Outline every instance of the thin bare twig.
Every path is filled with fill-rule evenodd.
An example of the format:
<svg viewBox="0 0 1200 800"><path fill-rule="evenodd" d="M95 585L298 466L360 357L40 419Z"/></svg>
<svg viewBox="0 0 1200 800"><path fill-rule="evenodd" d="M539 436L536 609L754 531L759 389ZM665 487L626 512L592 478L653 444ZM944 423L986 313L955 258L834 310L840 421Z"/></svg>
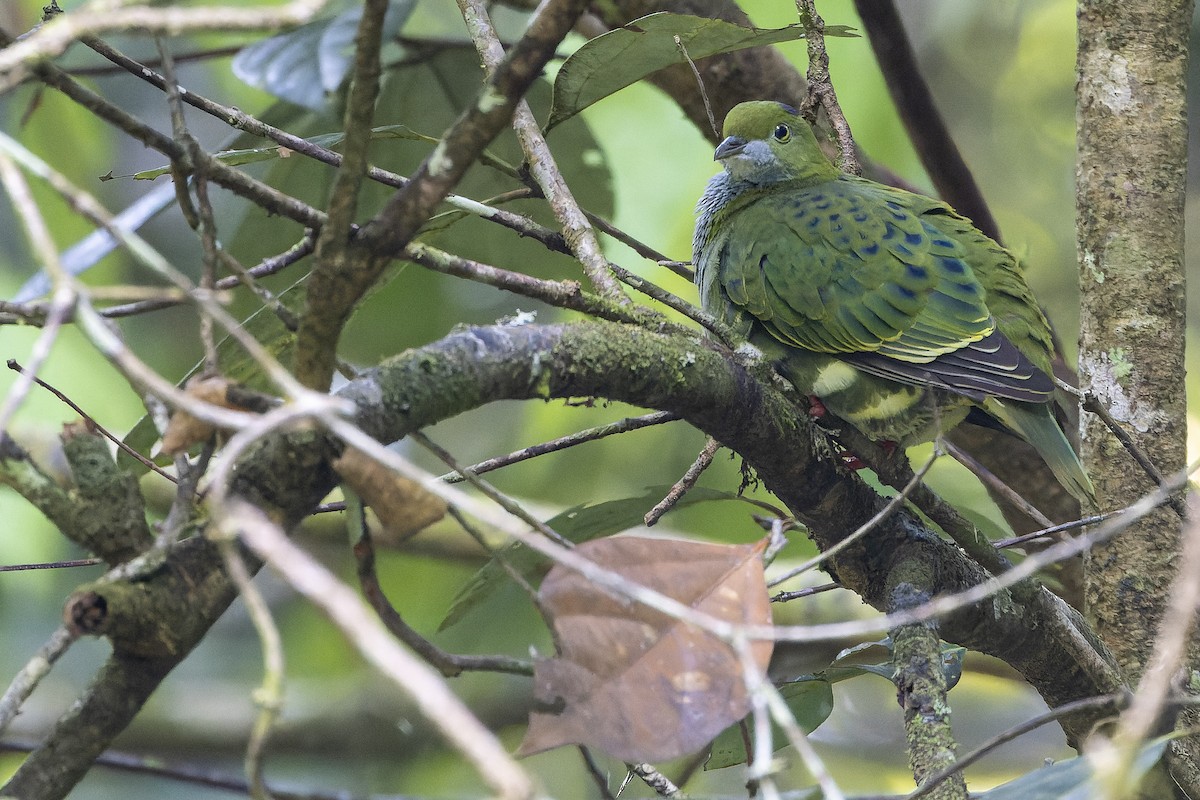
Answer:
<svg viewBox="0 0 1200 800"><path fill-rule="evenodd" d="M489 545L481 531L467 517L457 506L452 504L447 506L447 512L459 525L481 548L490 553L495 562L499 564L508 576L528 598L531 604L539 614L545 623L548 629L552 629L552 618L540 600L537 589L531 585L524 575L515 568L504 552L496 550Z"/></svg>
<svg viewBox="0 0 1200 800"><path fill-rule="evenodd" d="M62 266L53 238L28 184L9 153L0 152L0 178L20 218L26 237L53 280L54 292L44 328L35 342L30 355L30 370L20 372L0 407L0 432L7 431L12 418L27 396L37 372L48 358L53 344L65 319L73 309L77 299L75 288Z"/></svg>
<svg viewBox="0 0 1200 800"><path fill-rule="evenodd" d="M511 515L524 522L551 541L564 548L572 548L574 545L539 519L531 514L509 497L487 482L477 477L468 469L459 465L449 452L431 440L421 432L417 431L409 434L410 438L428 450L454 470L463 476L465 480Z"/></svg>
<svg viewBox="0 0 1200 800"><path fill-rule="evenodd" d="M750 652L750 641L740 637L734 645L742 661L742 672L752 697L761 698L770 719L783 730L786 739L796 750L809 773L821 789L824 800L844 800L844 795L807 736L776 686L757 670ZM766 736L756 734L755 745L766 750L755 761L764 767L771 763L770 728L768 724ZM753 775L761 781L767 776Z"/></svg>
<svg viewBox="0 0 1200 800"><path fill-rule="evenodd" d="M718 339L731 348L736 348L744 338L737 335L726 323L702 309L657 286L653 283L615 264L610 264L610 268L618 279L640 292L700 324L714 334Z"/></svg>
<svg viewBox="0 0 1200 800"><path fill-rule="evenodd" d="M815 124L818 105L825 109L836 136L839 151L838 166L844 172L854 175L862 174L851 129L843 113L830 77L828 56L824 38L824 21L816 10L814 0L795 0L801 21L805 28L809 63L807 72L808 95L802 104L800 111L811 124Z"/></svg>
<svg viewBox="0 0 1200 800"><path fill-rule="evenodd" d="M672 508L676 505L686 492L693 488L704 471L711 465L716 453L721 446L716 439L709 436L699 455L685 473L672 487L665 497L644 515L644 524L649 527L654 525Z"/></svg>
<svg viewBox="0 0 1200 800"><path fill-rule="evenodd" d="M189 784L223 790L244 795L250 793L250 784L244 777L234 774L189 766L166 763L158 756L150 757L109 750L95 757L93 763L98 766L135 774L148 775ZM347 796L344 790L326 791L310 789L295 791L273 784L265 784L270 796L277 800L346 800ZM21 752L31 752L40 747L39 743L8 739L0 742L0 751Z"/></svg>
<svg viewBox="0 0 1200 800"><path fill-rule="evenodd" d="M315 248L315 237L311 229L294 245L282 253L264 259L252 268L246 269L223 250L223 263L236 274L218 280L214 287L216 291L232 289L239 285L244 285L257 295L265 306L272 309L291 331L295 328L294 313L280 305L280 301L260 286L255 279L277 274L312 254ZM191 302L190 298L185 294L177 297L158 298L104 308L98 313L107 318L118 318L151 312Z"/></svg>
<svg viewBox="0 0 1200 800"><path fill-rule="evenodd" d="M771 602L786 602L837 589L843 588L841 584L837 582L832 582L792 592L781 592L771 597Z"/></svg>
<svg viewBox="0 0 1200 800"><path fill-rule="evenodd" d="M600 296L619 304L626 304L630 302L611 274L593 230L565 181L526 100L520 99L513 110L512 124L523 150L529 171L549 203L562 228L563 235L575 257L579 260L591 284ZM470 35L489 75L493 75L505 58L504 51L483 0L457 0Z"/></svg>
<svg viewBox="0 0 1200 800"><path fill-rule="evenodd" d="M17 715L26 699L31 695L41 681L50 671L59 658L67 651L77 638L64 626L60 626L38 650L14 677L9 686L0 698L0 734L4 731Z"/></svg>
<svg viewBox="0 0 1200 800"><path fill-rule="evenodd" d="M360 502L350 504L352 522L360 533L353 547L360 586L364 595L381 621L390 632L446 677L454 677L467 670L532 675L534 666L529 662L504 656L462 656L450 653L438 647L409 626L387 597L379 582L375 566L375 550Z"/></svg>
<svg viewBox="0 0 1200 800"><path fill-rule="evenodd" d="M585 313L614 321L635 324L644 324L663 319L658 314L644 307L627 308L585 291L577 281L548 281L532 277L523 273L505 270L442 251L420 242L412 242L404 250L404 257L427 268L447 274L472 280L539 300L548 304Z"/></svg>
<svg viewBox="0 0 1200 800"><path fill-rule="evenodd" d="M721 131L717 124L713 110L699 71L687 51L679 35L674 35L673 39L676 46L689 66L695 78L700 96L714 137L718 139L721 137Z"/></svg>
<svg viewBox="0 0 1200 800"><path fill-rule="evenodd" d="M271 800L271 795L265 781L263 755L270 734L282 711L285 667L282 639L269 607L253 582L252 577L235 541L227 536L219 536L217 541L225 563L227 573L237 588L260 640L263 660L263 682L254 694L254 701L259 708L246 747L243 765L250 784L250 795L256 800Z"/></svg>
<svg viewBox="0 0 1200 800"><path fill-rule="evenodd" d="M678 420L678 416L670 412L656 412L642 416L623 419L612 423L583 430L549 441L527 447L502 456L498 456L467 467L468 471L478 475L543 455L563 450L567 448L613 435L632 431L650 426ZM440 478L449 483L457 483L465 480L461 473L454 472L444 474Z"/></svg>
<svg viewBox="0 0 1200 800"><path fill-rule="evenodd" d="M102 558L86 558L84 559L75 559L51 562L43 562L26 564L0 565L0 572L30 571L35 570L69 568L93 566L106 563Z"/></svg>
<svg viewBox="0 0 1200 800"><path fill-rule="evenodd" d="M577 749L581 756L587 771L603 800L617 800L617 796L610 789L608 783L609 776L597 761L587 746L580 745Z"/></svg>
<svg viewBox="0 0 1200 800"><path fill-rule="evenodd" d="M7 364L8 368L24 374L29 374L32 381L52 394L78 414L88 425L114 444L118 448L140 462L145 466L173 483L177 482L177 478L161 468L151 460L132 448L122 440L103 427L81 407L55 387L28 372L21 364L14 359L8 359Z"/></svg>
<svg viewBox="0 0 1200 800"><path fill-rule="evenodd" d="M1157 486L1165 486L1165 478L1153 462L1132 437L1111 414L1107 408L1094 393L1081 391L1060 380L1056 380L1057 384L1077 397L1082 397L1082 409L1098 416L1108 429ZM1179 498L1175 497L1168 503L1183 520L1187 518L1186 504Z"/></svg>
<svg viewBox="0 0 1200 800"><path fill-rule="evenodd" d="M912 476L908 483L882 508L869 520L853 532L841 540L837 544L798 566L768 581L768 586L773 587L800 574L816 567L828 560L868 533L899 508L918 487L939 456L939 452L936 447L925 463Z"/></svg>
<svg viewBox="0 0 1200 800"><path fill-rule="evenodd" d="M1053 526L1053 527L994 542L995 549L1004 549L1022 544L1031 540L1100 523L1118 514L1120 512L1109 512L1104 514L1091 515L1074 521Z"/></svg>
<svg viewBox="0 0 1200 800"><path fill-rule="evenodd" d="M172 54L174 63L179 64L232 57L244 49L244 45L239 44L183 53ZM109 66L86 66L72 67L66 70L72 77L103 77L121 73L126 70L118 64ZM157 68L162 66L163 61L159 59L148 59L143 63L150 68Z"/></svg>
<svg viewBox="0 0 1200 800"><path fill-rule="evenodd" d="M958 759L946 768L930 776L918 789L906 796L903 800L917 800L928 795L939 785L948 778L973 764L1002 745L1044 725L1082 711L1091 711L1111 707L1115 710L1127 701L1127 697L1119 695L1103 695L1105 696L1085 698L1067 703L1023 722L993 737Z"/></svg>
<svg viewBox="0 0 1200 800"><path fill-rule="evenodd" d="M584 213L593 226L614 239L628 247L642 257L657 263L670 262L665 255L620 229L602 217L585 209ZM671 270L689 281L693 280L690 273Z"/></svg>
<svg viewBox="0 0 1200 800"><path fill-rule="evenodd" d="M1054 527L1054 523L978 461L946 438L940 438L938 444L945 452L961 464L985 484L1040 526L1047 529Z"/></svg>
<svg viewBox="0 0 1200 800"><path fill-rule="evenodd" d="M202 267L199 285L203 291L211 292L215 285L219 247L217 243L214 216L207 189L206 155L187 128L180 88L176 77L171 53L161 36L154 39L162 62L165 81L165 91L171 118L173 135L187 157L186 163L172 158L172 176L176 189L177 200L187 222L201 239ZM201 307L199 317L199 332L204 354L204 371L214 373L219 369L212 317ZM188 171L192 172L192 183L196 196L196 209L192 208L189 193ZM261 775L259 781L251 779L256 786L261 783Z"/></svg>

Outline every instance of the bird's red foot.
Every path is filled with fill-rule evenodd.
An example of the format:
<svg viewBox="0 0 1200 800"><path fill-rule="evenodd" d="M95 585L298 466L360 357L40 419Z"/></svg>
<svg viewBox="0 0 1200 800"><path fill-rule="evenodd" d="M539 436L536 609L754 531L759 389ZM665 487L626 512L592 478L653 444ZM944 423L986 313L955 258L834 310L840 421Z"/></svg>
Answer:
<svg viewBox="0 0 1200 800"><path fill-rule="evenodd" d="M809 400L810 404L809 413L810 417L817 418L822 418L828 413L827 409L821 400L816 395L809 395Z"/></svg>
<svg viewBox="0 0 1200 800"><path fill-rule="evenodd" d="M869 466L856 455L848 451L843 451L838 454L842 460L844 465L849 469L856 471L866 468Z"/></svg>

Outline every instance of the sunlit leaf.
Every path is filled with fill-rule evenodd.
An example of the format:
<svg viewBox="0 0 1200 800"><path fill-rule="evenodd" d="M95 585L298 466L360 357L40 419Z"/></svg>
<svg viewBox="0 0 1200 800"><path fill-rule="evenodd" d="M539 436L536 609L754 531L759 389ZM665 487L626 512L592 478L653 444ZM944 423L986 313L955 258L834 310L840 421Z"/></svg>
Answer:
<svg viewBox="0 0 1200 800"><path fill-rule="evenodd" d="M360 5L332 17L315 21L246 47L233 60L232 69L241 80L287 101L315 110L323 109L341 86L352 63L354 53L353 40L363 11ZM392 0L385 15L382 32L384 41L393 38L404 25L416 4L415 0Z"/></svg>
<svg viewBox="0 0 1200 800"><path fill-rule="evenodd" d="M659 11L637 19L620 28L601 35L587 42L565 61L555 80L553 105L546 129L552 128L596 102L670 65L685 62L684 54L674 40L676 36L692 60L742 49L798 39L804 37L804 29L799 23L776 29L747 28L721 20ZM844 26L828 25L825 29L825 36L855 36L851 29Z"/></svg>
<svg viewBox="0 0 1200 800"><path fill-rule="evenodd" d="M546 577L538 596L552 623L560 654L536 663L534 680L536 700L551 711L534 710L518 754L528 755L567 744L584 744L626 761L664 761L695 752L750 710L742 659L730 645L700 629L661 612L611 593L577 572L557 564ZM761 556L766 540L743 546L623 536L582 544L575 552L610 570L706 614L733 624L766 625L771 619ZM756 668L765 671L774 642L757 640L749 645Z"/></svg>

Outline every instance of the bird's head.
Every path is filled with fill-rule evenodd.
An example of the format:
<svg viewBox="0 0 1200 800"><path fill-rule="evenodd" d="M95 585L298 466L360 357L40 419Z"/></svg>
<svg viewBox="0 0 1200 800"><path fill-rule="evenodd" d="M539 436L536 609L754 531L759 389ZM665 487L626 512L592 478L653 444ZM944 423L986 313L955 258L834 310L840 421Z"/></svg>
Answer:
<svg viewBox="0 0 1200 800"><path fill-rule="evenodd" d="M755 101L738 104L726 116L723 133L725 137L716 150L714 158L721 163L734 180L760 184L796 180L818 182L835 178L839 170L822 154L809 124L791 106L771 101Z"/></svg>

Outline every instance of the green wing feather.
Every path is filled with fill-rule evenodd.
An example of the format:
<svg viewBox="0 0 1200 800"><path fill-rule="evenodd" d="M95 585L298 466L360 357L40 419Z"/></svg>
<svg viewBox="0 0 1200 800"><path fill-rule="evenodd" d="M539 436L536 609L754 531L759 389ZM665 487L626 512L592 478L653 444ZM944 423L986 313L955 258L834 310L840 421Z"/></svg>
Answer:
<svg viewBox="0 0 1200 800"><path fill-rule="evenodd" d="M989 397L982 404L984 410L1014 432L1032 444L1062 485L1082 503L1095 509L1098 505L1094 487L1062 430L1056 422L1049 406L1006 402Z"/></svg>
<svg viewBox="0 0 1200 800"><path fill-rule="evenodd" d="M909 384L940 386L979 400L992 395L1030 402L1045 402L1052 394L1046 348L1045 367L1034 363L1004 335L988 304L1000 298L1000 290L991 297L980 276L991 261L1012 257L977 232L978 243L960 235L960 228L974 232L969 222L932 200L847 177L813 186L775 187L752 196L723 220L717 278L730 302L759 320L772 335L787 345L840 356L862 370ZM1024 287L1013 263L1011 293Z"/></svg>

